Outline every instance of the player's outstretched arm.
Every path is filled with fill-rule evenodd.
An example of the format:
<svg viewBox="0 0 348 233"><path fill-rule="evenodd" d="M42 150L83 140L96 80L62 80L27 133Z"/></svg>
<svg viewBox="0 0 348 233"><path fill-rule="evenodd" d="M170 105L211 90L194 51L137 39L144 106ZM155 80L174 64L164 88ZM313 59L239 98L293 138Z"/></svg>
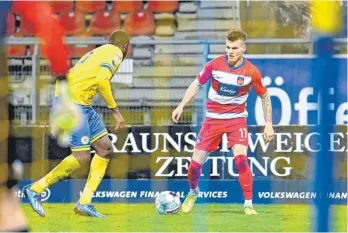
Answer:
<svg viewBox="0 0 348 233"><path fill-rule="evenodd" d="M112 109L117 107L117 105L115 101L113 96L111 87L110 83L110 79L111 79L113 74L109 69L102 67L101 67L97 75L97 79L98 89L105 102L106 103L108 108Z"/></svg>
<svg viewBox="0 0 348 233"><path fill-rule="evenodd" d="M270 142L274 137L274 133L272 121L272 106L270 97L267 91L266 93L261 96L263 107L264 114L265 120L264 138L265 138L266 142Z"/></svg>
<svg viewBox="0 0 348 233"><path fill-rule="evenodd" d="M175 110L173 111L172 116L172 120L176 123L177 123L181 116L183 112L184 107L192 100L197 93L198 93L200 84L197 78L191 84L186 91L182 101L181 102Z"/></svg>

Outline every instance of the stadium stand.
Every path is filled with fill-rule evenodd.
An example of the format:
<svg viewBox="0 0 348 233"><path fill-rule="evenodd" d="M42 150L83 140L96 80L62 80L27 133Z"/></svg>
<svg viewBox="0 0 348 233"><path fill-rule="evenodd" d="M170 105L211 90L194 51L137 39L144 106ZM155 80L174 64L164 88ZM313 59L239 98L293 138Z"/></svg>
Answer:
<svg viewBox="0 0 348 233"><path fill-rule="evenodd" d="M145 10L136 11L129 14L125 20L124 24L124 28L125 30L131 37L136 36L152 36L155 32L155 20L154 16L152 12L144 9Z"/></svg>
<svg viewBox="0 0 348 233"><path fill-rule="evenodd" d="M67 11L72 11L74 7L74 2L72 0L68 1L68 0L66 1L49 1L49 5L50 4L52 8L55 13L59 13Z"/></svg>
<svg viewBox="0 0 348 233"><path fill-rule="evenodd" d="M94 13L90 21L90 25L89 32L93 35L99 35L106 36L108 35L114 30L121 28L121 19L119 13L113 10L111 11L105 10L107 11L98 11Z"/></svg>
<svg viewBox="0 0 348 233"><path fill-rule="evenodd" d="M18 2L14 1L12 4L11 9L12 13L14 13L16 15L20 15L21 13L21 8L18 4Z"/></svg>
<svg viewBox="0 0 348 233"><path fill-rule="evenodd" d="M159 37L169 38L173 36L175 32L176 28L176 21L174 13L178 10L179 6L179 2L177 1L167 1L163 2L155 1L148 1L148 4L147 9L153 12L155 16L156 24L156 30L155 35Z"/></svg>
<svg viewBox="0 0 348 233"><path fill-rule="evenodd" d="M179 5L179 12L182 13L195 13L197 11L198 5L197 1L186 1L184 2L180 2Z"/></svg>
<svg viewBox="0 0 348 233"><path fill-rule="evenodd" d="M74 58L78 58L78 59L96 47L95 45L87 45L79 44L77 45L70 45L68 46L68 50L70 57Z"/></svg>
<svg viewBox="0 0 348 233"><path fill-rule="evenodd" d="M179 2L177 1L161 1L149 0L148 3L148 9L155 13L174 13L178 10L179 4Z"/></svg>
<svg viewBox="0 0 348 233"><path fill-rule="evenodd" d="M106 2L104 1L76 1L76 10L80 11L84 13L92 13L96 11L103 10L105 10L106 6Z"/></svg>
<svg viewBox="0 0 348 233"><path fill-rule="evenodd" d="M133 47L131 43L128 48L127 55L126 54L127 58L134 56L133 55Z"/></svg>
<svg viewBox="0 0 348 233"><path fill-rule="evenodd" d="M16 31L15 18L15 17L12 13L8 13L7 17L7 21L6 24L7 22L6 34L9 36L14 35Z"/></svg>
<svg viewBox="0 0 348 233"><path fill-rule="evenodd" d="M7 52L10 57L12 57L25 56L26 54L26 46L24 45L9 45L11 46L7 46Z"/></svg>
<svg viewBox="0 0 348 233"><path fill-rule="evenodd" d="M112 1L112 8L118 12L121 13L131 13L131 12L140 10L143 8L143 4L142 1L132 0L134 1L125 1L115 0L117 1Z"/></svg>
<svg viewBox="0 0 348 233"><path fill-rule="evenodd" d="M27 37L32 37L35 33L35 27L27 22L28 21L22 20L21 19L20 23L18 35L20 36Z"/></svg>
<svg viewBox="0 0 348 233"><path fill-rule="evenodd" d="M224 38L226 31L234 25L234 19L231 15L233 11L231 10L236 4L232 1L201 1L198 6L194 7L196 3L184 3L180 4L179 11L177 15L178 27L175 36L178 39L198 39L202 38L209 39L219 39ZM222 14L229 12L226 16Z"/></svg>
<svg viewBox="0 0 348 233"><path fill-rule="evenodd" d="M75 36L80 35L86 32L85 27L85 16L82 12L76 11L72 11L68 12L63 12L59 15L59 19L61 22L65 30L67 36L68 35L73 35Z"/></svg>
<svg viewBox="0 0 348 233"><path fill-rule="evenodd" d="M162 122L164 118L168 118L167 114L180 99L190 82L201 70L205 61L202 55L204 50L204 44L185 44L185 40L190 39L204 40L209 39L224 39L229 28L241 26L248 34L249 38L279 38L280 33L289 38L307 38L291 20L287 23L279 17L280 13L291 8L284 7L282 2L228 1L176 1L172 2L148 1L120 1L102 1L96 6L74 1L57 1L50 2L54 7L54 11L59 13L59 17L67 31L67 35L73 37L82 35L107 36L112 29L123 28L131 35L133 41L142 40L158 41L163 40L179 39L184 41L180 45L166 44L142 45L135 43L129 48L127 58L132 58L133 72L133 83L129 86L113 84L121 89L115 92L115 96L126 115L129 124L144 124L144 112L150 107L160 109L152 120L151 125ZM308 45L286 45L276 44L264 45L248 44L247 53L309 53ZM27 83L31 75L31 62L30 57L25 59L11 59L10 71L20 82ZM15 3L11 11L18 17L9 16L10 34L17 36L30 36L34 29L18 18L20 14ZM74 62L86 51L100 45L95 44L90 47L86 45L74 45L68 46ZM8 50L12 57L32 54L32 46L10 46ZM40 62L40 76L42 80L48 80L49 71L47 63L43 58ZM223 44L211 44L209 53L214 54L223 54L225 49ZM98 110L105 115L106 123L112 123L112 118L109 117L102 100L97 100L95 104L102 105ZM48 103L50 98L42 97L42 103ZM191 124L191 116L186 116L187 122ZM30 119L30 111L26 108L28 119ZM21 96L19 100L24 99L28 103L28 98ZM21 86L16 86L17 90L21 94ZM20 31L16 33L16 23ZM345 33L347 27L345 22ZM30 91L26 96L31 95Z"/></svg>
<svg viewBox="0 0 348 233"><path fill-rule="evenodd" d="M162 16L162 18L156 20L156 28L155 35L159 37L172 37L175 33L176 27L176 23L173 15L164 16L166 17Z"/></svg>
<svg viewBox="0 0 348 233"><path fill-rule="evenodd" d="M29 56L33 56L34 54L34 46L32 45L30 45L27 51L26 55ZM41 46L39 46L38 50L39 48L39 51L41 51L40 48L41 50ZM41 53L40 56L44 57L43 53L42 55Z"/></svg>

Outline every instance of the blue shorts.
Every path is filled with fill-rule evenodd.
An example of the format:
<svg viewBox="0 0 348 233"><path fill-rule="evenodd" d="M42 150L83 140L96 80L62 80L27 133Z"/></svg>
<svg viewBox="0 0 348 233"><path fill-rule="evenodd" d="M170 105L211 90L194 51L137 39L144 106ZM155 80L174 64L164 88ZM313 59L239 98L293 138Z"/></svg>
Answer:
<svg viewBox="0 0 348 233"><path fill-rule="evenodd" d="M90 106L85 106L76 104L81 111L81 117L79 126L71 132L69 141L69 145L72 151L81 151L90 150L92 143L99 139L108 134L103 122L97 112ZM56 98L53 105L54 107L57 103L58 99Z"/></svg>

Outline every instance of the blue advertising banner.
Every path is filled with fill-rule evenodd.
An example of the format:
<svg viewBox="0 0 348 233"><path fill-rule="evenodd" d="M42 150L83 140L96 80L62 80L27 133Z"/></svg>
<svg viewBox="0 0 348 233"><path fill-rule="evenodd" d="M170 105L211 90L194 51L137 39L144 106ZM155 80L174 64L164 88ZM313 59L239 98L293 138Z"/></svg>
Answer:
<svg viewBox="0 0 348 233"><path fill-rule="evenodd" d="M254 187L253 202L257 204L278 203L311 203L317 198L328 198L332 204L347 204L347 183L345 180L335 181L334 186L331 192L324 194L315 193L310 189L311 185L310 181L288 180L289 181L279 180L272 181L268 180L254 180ZM180 196L182 201L189 190L187 180L118 180L104 179L94 195L93 202L120 203L154 203L155 198L160 192L168 190L176 192ZM238 180L204 180L200 181L201 193L197 203L244 203L243 196ZM65 180L50 187L42 193L42 200L48 202L62 203L71 202L76 202L84 187L85 180ZM32 181L26 180L20 183L17 195L25 202L21 188Z"/></svg>
<svg viewBox="0 0 348 233"><path fill-rule="evenodd" d="M292 125L310 125L317 124L318 120L319 99L312 82L316 80L310 80L310 75L312 62L311 58L265 58L260 59L250 58L249 60L259 69L263 77L264 84L268 89L268 91L271 96L273 111L273 119L274 125L281 125L285 126ZM338 68L338 77L326 77L329 79L334 78L338 79L338 87L330 87L329 92L330 96L337 95L337 101L331 100L330 110L335 112L335 122L339 125L344 125L348 124L347 80L347 58L337 58ZM255 91L251 91L247 101L248 121L248 125L262 125L264 122L261 99L257 97Z"/></svg>

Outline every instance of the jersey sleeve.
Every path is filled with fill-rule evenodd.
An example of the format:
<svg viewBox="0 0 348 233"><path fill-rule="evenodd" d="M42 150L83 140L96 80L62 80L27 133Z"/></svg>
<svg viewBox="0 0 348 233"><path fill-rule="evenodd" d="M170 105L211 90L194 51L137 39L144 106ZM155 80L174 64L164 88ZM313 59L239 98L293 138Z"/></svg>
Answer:
<svg viewBox="0 0 348 233"><path fill-rule="evenodd" d="M109 80L112 78L117 71L121 63L122 63L123 55L120 49L119 48L116 52L114 51L105 56L105 60L101 62L100 67L102 69L107 69L109 72L110 73Z"/></svg>
<svg viewBox="0 0 348 233"><path fill-rule="evenodd" d="M252 77L252 85L255 90L257 94L257 95L261 96L265 94L267 92L267 88L264 85L262 81L262 76L258 69L255 68L255 70Z"/></svg>
<svg viewBox="0 0 348 233"><path fill-rule="evenodd" d="M100 69L97 75L97 79L98 89L106 104L108 108L116 108L117 106L113 96L111 87L110 82L110 72L106 69Z"/></svg>
<svg viewBox="0 0 348 233"><path fill-rule="evenodd" d="M197 76L197 78L200 84L204 84L208 82L208 80L212 78L213 62L214 61L211 61L207 63L203 69Z"/></svg>

